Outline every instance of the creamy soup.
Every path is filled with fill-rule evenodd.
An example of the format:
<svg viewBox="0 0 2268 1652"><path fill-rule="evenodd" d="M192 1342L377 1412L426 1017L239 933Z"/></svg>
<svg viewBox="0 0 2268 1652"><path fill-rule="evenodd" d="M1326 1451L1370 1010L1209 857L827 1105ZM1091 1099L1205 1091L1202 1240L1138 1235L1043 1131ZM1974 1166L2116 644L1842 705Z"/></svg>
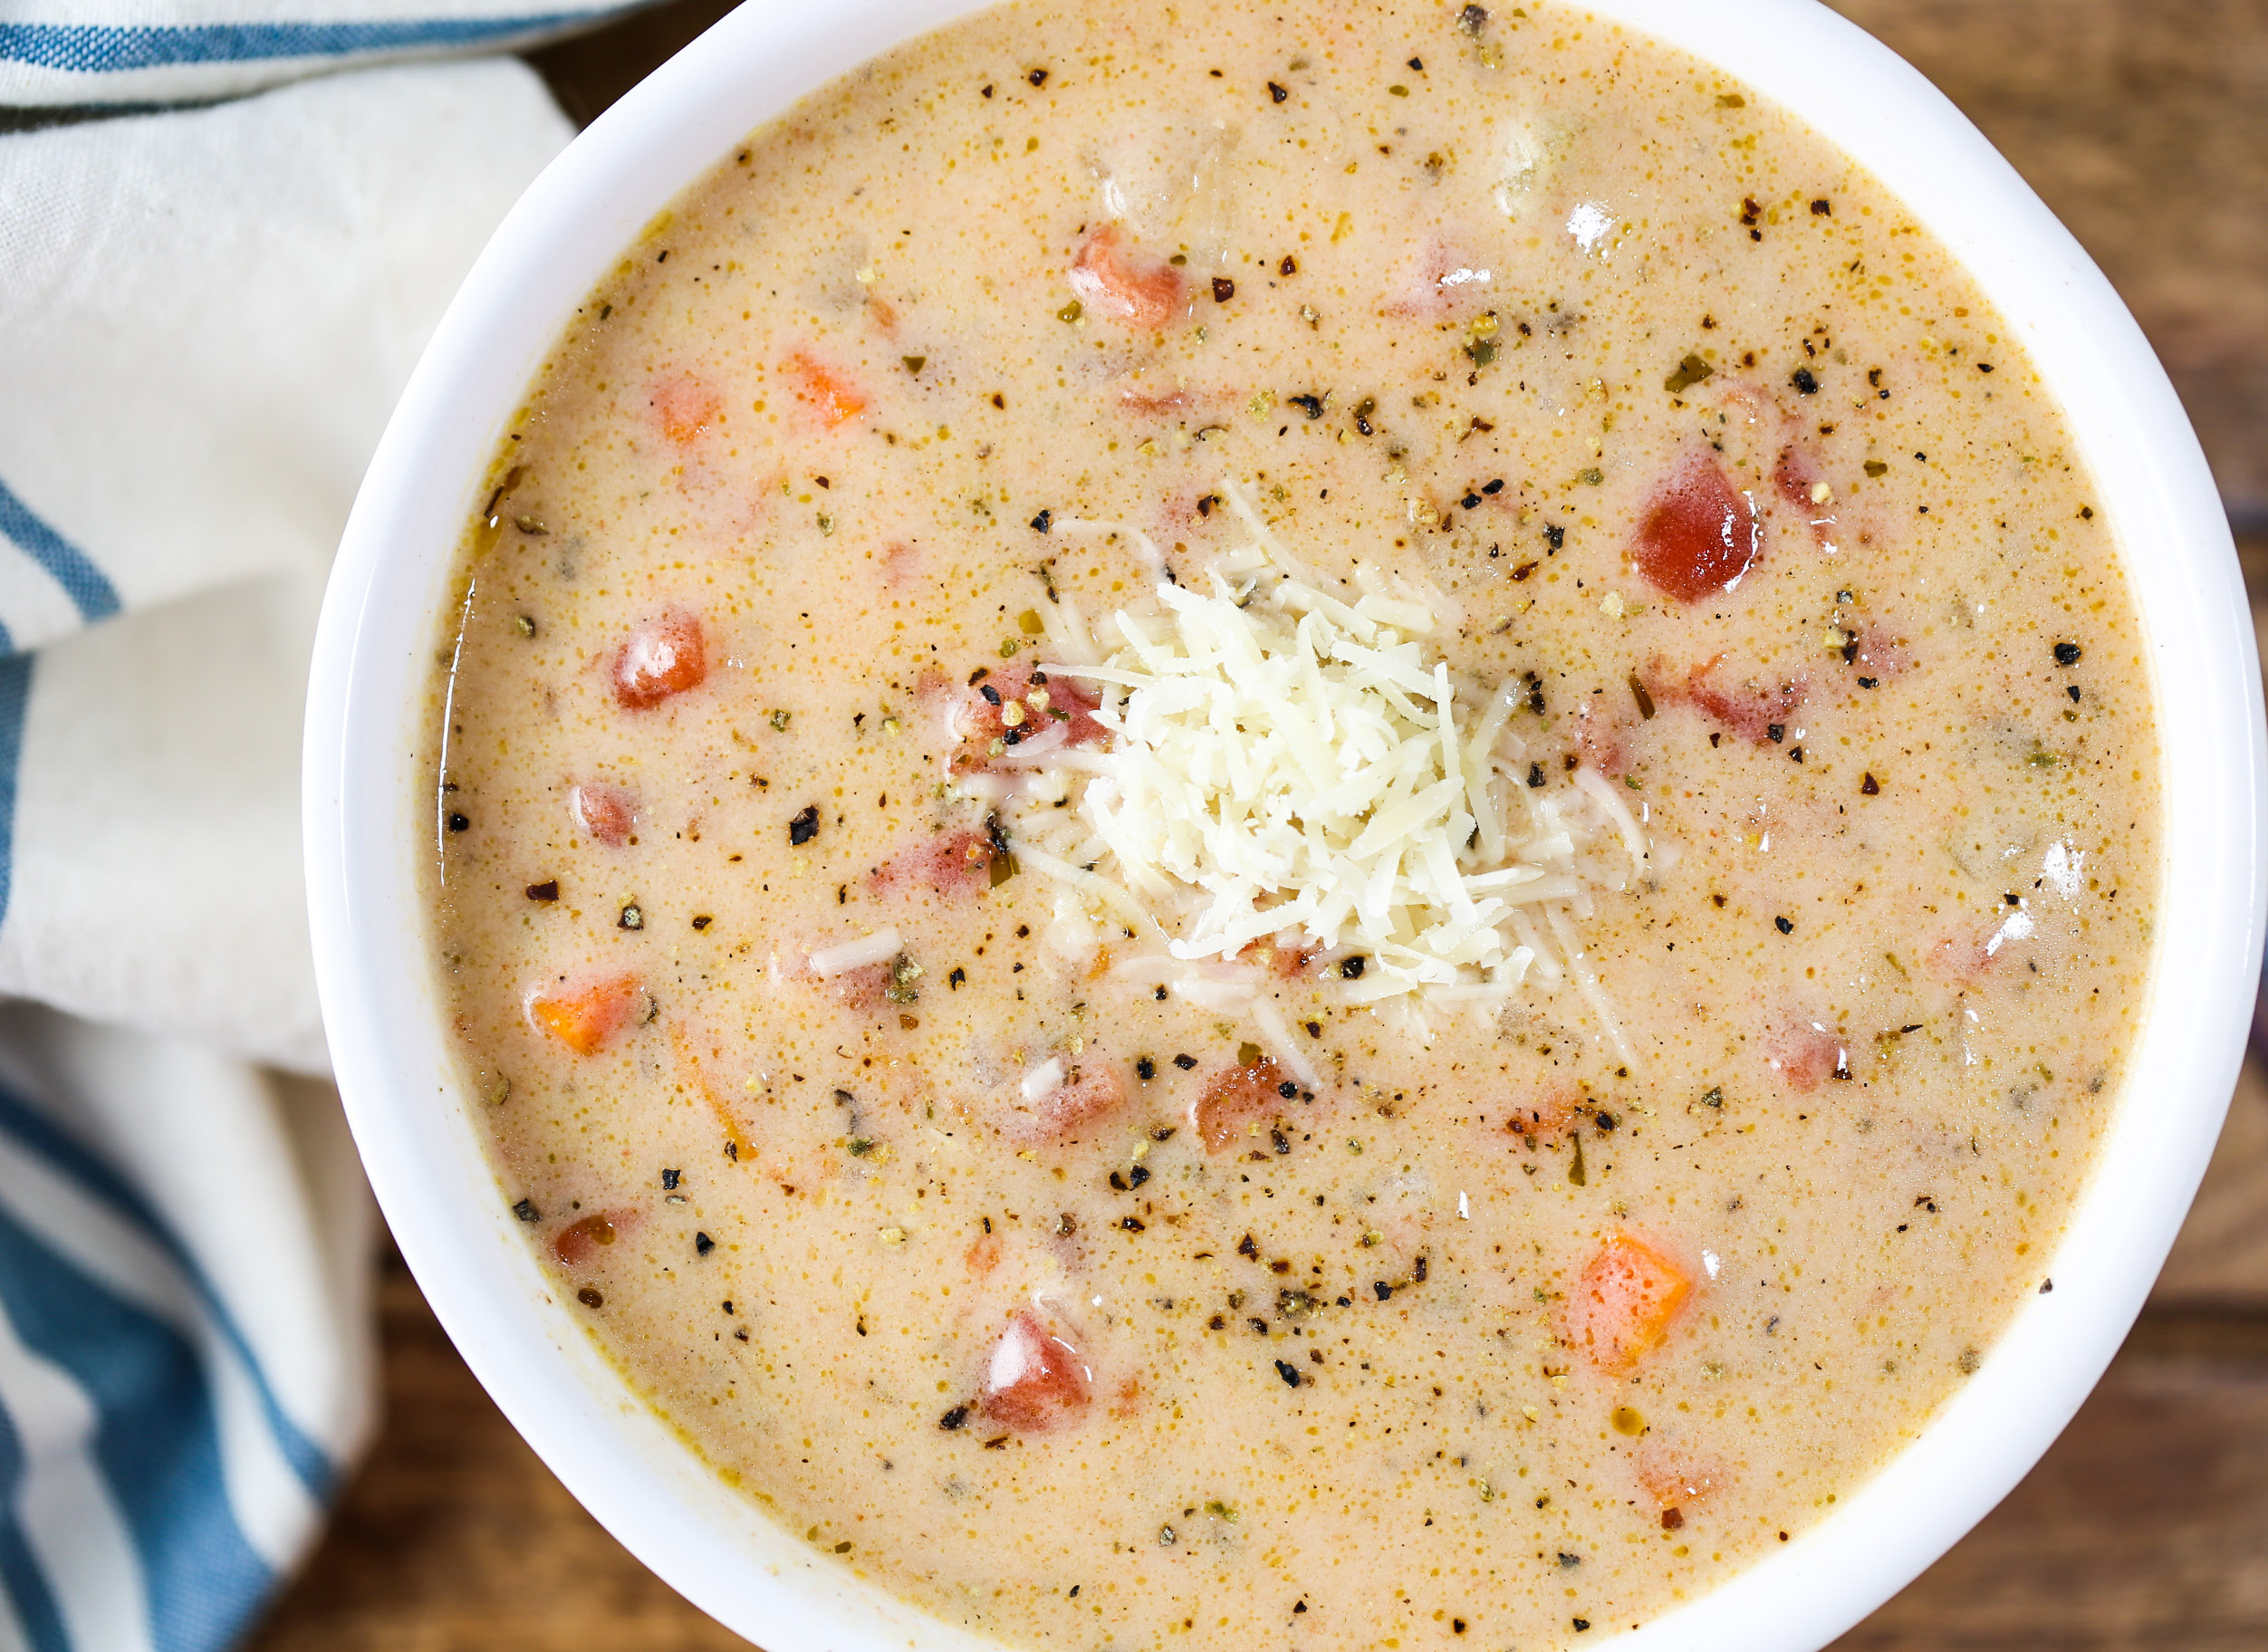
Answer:
<svg viewBox="0 0 2268 1652"><path fill-rule="evenodd" d="M1687 1600L1818 1521L1929 1421L2047 1272L2120 1090L2148 967L2160 841L2154 714L2131 594L2061 414L1972 281L1863 170L1787 115L1705 64L1562 5L1068 6L1032 0L899 46L755 132L656 219L574 314L494 459L433 677L434 952L506 1205L600 1347L718 1473L846 1569L1014 1647L1586 1645Z"/></svg>

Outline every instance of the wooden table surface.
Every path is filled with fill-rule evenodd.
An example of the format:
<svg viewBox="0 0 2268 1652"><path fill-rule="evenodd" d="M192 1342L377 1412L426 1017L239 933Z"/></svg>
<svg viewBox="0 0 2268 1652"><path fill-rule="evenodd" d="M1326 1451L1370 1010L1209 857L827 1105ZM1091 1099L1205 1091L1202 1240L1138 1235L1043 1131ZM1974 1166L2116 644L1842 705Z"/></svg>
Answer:
<svg viewBox="0 0 2268 1652"><path fill-rule="evenodd" d="M1936 1565L1839 1645L1847 1649L2254 1652L2268 1647L2268 1077L2248 1064L2204 1190L2144 1316L2080 1417L2016 1493ZM2238 529L2257 619L2268 623L2268 0L1844 0L1840 7L1927 72L1990 136L2097 258L2142 322L2190 408ZM610 1540L543 1467L473 1381L397 1260L381 1287L386 1426L320 1549L253 1644L254 1652L572 1652L727 1648L743 1644L678 1599ZM584 121L726 9L716 0L682 0L533 56L571 112Z"/></svg>

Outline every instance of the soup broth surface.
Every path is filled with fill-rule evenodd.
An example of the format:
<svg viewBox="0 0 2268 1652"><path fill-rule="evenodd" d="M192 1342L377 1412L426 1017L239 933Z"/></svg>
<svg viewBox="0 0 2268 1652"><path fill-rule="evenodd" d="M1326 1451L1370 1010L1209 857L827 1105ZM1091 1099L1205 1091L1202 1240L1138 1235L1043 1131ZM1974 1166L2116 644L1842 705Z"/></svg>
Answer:
<svg viewBox="0 0 2268 1652"><path fill-rule="evenodd" d="M2157 735L2136 609L2064 419L1992 306L1911 215L1839 150L1717 70L1567 5L1072 6L1021 0L892 50L759 130L658 217L576 312L494 461L432 679L433 946L505 1202L626 1381L786 1527L935 1614L1020 1647L1584 1645L1687 1601L1816 1522L1928 1422L2035 1292L2110 1118L2142 1001L2159 851ZM1189 879L1142 880L1098 826L1132 741L1128 638L1168 639L1183 597L1221 626L1292 626L1325 596L1446 687L1482 811L1363 851L1532 898L1443 980L1403 988L1419 944L1294 926L1199 956ZM1250 758L1283 704L1245 659L1220 672L1219 770ZM1423 726L1423 682L1361 701L1400 728ZM1322 783L1272 795L1303 832L1329 802Z"/></svg>

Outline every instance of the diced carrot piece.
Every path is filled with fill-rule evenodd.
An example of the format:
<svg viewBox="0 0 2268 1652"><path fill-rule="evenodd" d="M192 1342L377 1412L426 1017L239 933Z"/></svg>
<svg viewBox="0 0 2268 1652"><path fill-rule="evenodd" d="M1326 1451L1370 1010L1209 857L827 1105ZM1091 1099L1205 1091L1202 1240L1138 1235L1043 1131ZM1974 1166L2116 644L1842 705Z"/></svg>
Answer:
<svg viewBox="0 0 2268 1652"><path fill-rule="evenodd" d="M1002 1258L1003 1243L998 1233L982 1234L972 1244L965 1255L965 1264L972 1274L982 1277L991 1273Z"/></svg>
<svg viewBox="0 0 2268 1652"><path fill-rule="evenodd" d="M1725 1471L1715 1464L1649 1454L1643 1456L1634 1465L1639 1483L1666 1513L1707 1498L1727 1482ZM1684 1523L1682 1517L1675 1522L1664 1520L1665 1528L1674 1530Z"/></svg>
<svg viewBox="0 0 2268 1652"><path fill-rule="evenodd" d="M525 1013L532 1026L553 1036L579 1056L595 1053L644 1005L643 985L636 973L622 972L562 984L554 989L537 989L526 1001Z"/></svg>
<svg viewBox="0 0 2268 1652"><path fill-rule="evenodd" d="M1091 234L1081 245L1066 273L1067 283L1083 305L1100 316L1143 331L1158 331L1170 324L1182 311L1184 285L1181 273L1165 260L1128 245L1119 226L1109 223Z"/></svg>
<svg viewBox="0 0 2268 1652"><path fill-rule="evenodd" d="M681 447L689 443L720 415L722 402L715 390L691 374L680 374L656 383L649 400L665 436Z"/></svg>
<svg viewBox="0 0 2268 1652"><path fill-rule="evenodd" d="M723 1130L726 1157L734 1163L754 1163L756 1150L729 1103L709 1084L693 1033L681 1023L671 1027L671 1039L679 1081L706 1104Z"/></svg>
<svg viewBox="0 0 2268 1652"><path fill-rule="evenodd" d="M1220 1152L1241 1139L1249 1122L1270 1116L1285 1104L1284 1089L1297 1092L1285 1071L1271 1058L1263 1058L1254 1062L1225 1067L1214 1073L1191 1109L1191 1120L1209 1152Z"/></svg>
<svg viewBox="0 0 2268 1652"><path fill-rule="evenodd" d="M1092 1375L1079 1350L1030 1311L1019 1311L1013 1315L990 1353L984 1382L982 1409L987 1417L1019 1432L1045 1432L1077 1420L1091 1400Z"/></svg>
<svg viewBox="0 0 2268 1652"><path fill-rule="evenodd" d="M1578 1119L1581 1099L1580 1092L1561 1088L1543 1094L1530 1096L1516 1104L1507 1123L1507 1129L1528 1138L1531 1146L1538 1139L1554 1138L1567 1130Z"/></svg>
<svg viewBox="0 0 2268 1652"><path fill-rule="evenodd" d="M1668 1325L1692 1290L1691 1278L1676 1262L1633 1235L1622 1233L1608 1240L1587 1264L1562 1310L1562 1329L1564 1339L1600 1370L1624 1372L1666 1340Z"/></svg>
<svg viewBox="0 0 2268 1652"><path fill-rule="evenodd" d="M598 1248L613 1244L618 1237L635 1223L636 1212L620 1210L589 1215L561 1229L553 1237L552 1248L559 1262L569 1266L581 1266L595 1259Z"/></svg>
<svg viewBox="0 0 2268 1652"><path fill-rule="evenodd" d="M836 428L863 412L869 402L849 376L801 351L793 353L781 370L790 377L796 398L812 408L824 428Z"/></svg>
<svg viewBox="0 0 2268 1652"><path fill-rule="evenodd" d="M569 795L570 810L576 823L591 840L613 849L626 844L635 822L636 801L618 788L601 783L588 783L572 786Z"/></svg>
<svg viewBox="0 0 2268 1652"><path fill-rule="evenodd" d="M1743 577L1761 552L1761 532L1754 503L1734 488L1708 450L1695 449L1659 482L1644 512L1629 554L1639 571L1664 593L1687 603L1729 590Z"/></svg>
<svg viewBox="0 0 2268 1652"><path fill-rule="evenodd" d="M615 655L612 674L616 700L627 709L648 710L674 696L699 686L707 676L705 640L701 621L692 614L672 610L645 623L633 631Z"/></svg>

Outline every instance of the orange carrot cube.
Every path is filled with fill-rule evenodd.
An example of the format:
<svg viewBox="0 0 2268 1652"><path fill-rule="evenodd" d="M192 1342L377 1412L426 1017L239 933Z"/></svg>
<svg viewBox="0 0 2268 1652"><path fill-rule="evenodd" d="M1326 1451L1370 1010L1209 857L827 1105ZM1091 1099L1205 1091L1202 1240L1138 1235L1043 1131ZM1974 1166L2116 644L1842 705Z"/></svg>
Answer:
<svg viewBox="0 0 2268 1652"><path fill-rule="evenodd" d="M1562 1338L1599 1369L1613 1372L1626 1371L1665 1340L1669 1324L1692 1290L1692 1279L1675 1261L1631 1234L1620 1234L1608 1240L1585 1267L1562 1313Z"/></svg>

